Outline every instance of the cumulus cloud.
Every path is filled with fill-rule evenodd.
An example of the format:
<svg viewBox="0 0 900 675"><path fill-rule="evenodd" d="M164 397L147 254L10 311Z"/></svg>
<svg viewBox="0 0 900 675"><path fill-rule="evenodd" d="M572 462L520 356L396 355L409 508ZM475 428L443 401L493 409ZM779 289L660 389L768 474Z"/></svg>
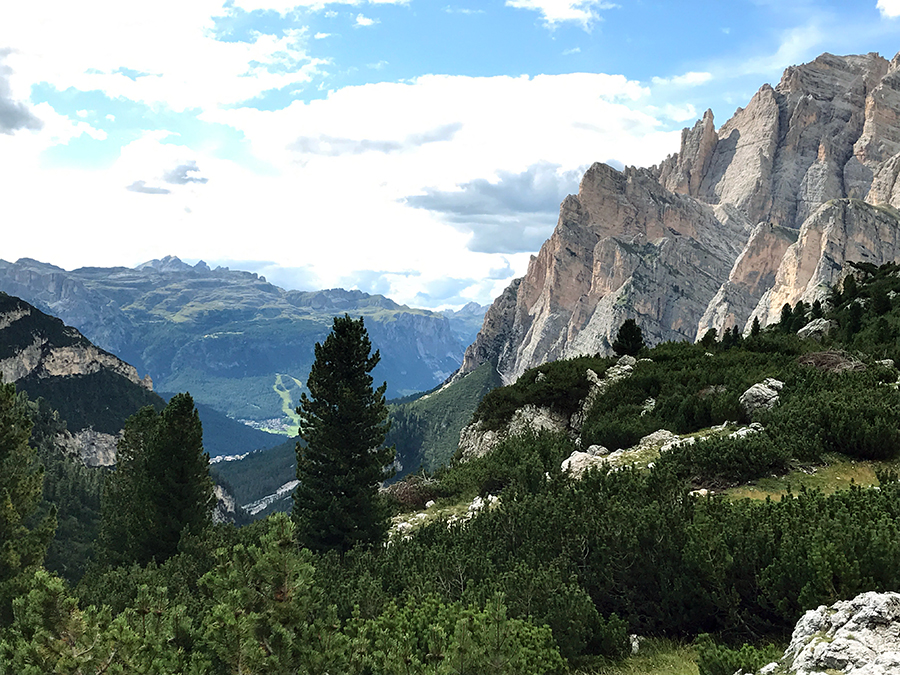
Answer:
<svg viewBox="0 0 900 675"><path fill-rule="evenodd" d="M900 0L878 0L877 7L882 15L887 18L895 18L900 16Z"/></svg>
<svg viewBox="0 0 900 675"><path fill-rule="evenodd" d="M15 131L21 129L39 130L43 126L42 122L30 109L25 103L14 100L9 82L9 77L12 73L12 69L4 63L5 57L10 53L10 49L0 49L0 133L11 134Z"/></svg>
<svg viewBox="0 0 900 675"><path fill-rule="evenodd" d="M161 195L170 194L172 191L166 188L147 185L146 181L142 180L138 180L127 186L126 185L126 190L133 192L146 194Z"/></svg>
<svg viewBox="0 0 900 675"><path fill-rule="evenodd" d="M597 12L618 7L616 4L602 0L506 0L506 6L537 11L542 15L545 25L550 28L565 22L579 23L587 30L601 18Z"/></svg>
<svg viewBox="0 0 900 675"><path fill-rule="evenodd" d="M668 86L672 85L682 87L689 87L701 85L706 83L713 79L713 75L708 72L696 72L692 71L681 75L666 78L658 77L653 77L651 82L655 85L664 86Z"/></svg>
<svg viewBox="0 0 900 675"><path fill-rule="evenodd" d="M192 183L204 184L208 182L208 178L194 174L199 174L199 170L196 160L190 160L166 172L163 176L163 180L168 183L182 185Z"/></svg>
<svg viewBox="0 0 900 675"><path fill-rule="evenodd" d="M49 20L43 3L16 3L4 9L4 20L0 24L0 44L17 46L19 53L16 63L17 75L23 88L42 82L59 90L98 91L113 99L122 98L179 112L194 108L202 109L245 102L271 90L305 85L318 75L328 61L308 56L306 45L309 36L304 28L281 30L277 34L253 33L244 41L223 41L216 39L213 16L224 11L235 11L218 0L194 0L188 4L177 0L157 0L151 13L141 3L113 3L114 11L104 12L103 22L76 3L54 3L53 20ZM161 36L168 47L160 49Z"/></svg>
<svg viewBox="0 0 900 675"><path fill-rule="evenodd" d="M361 13L356 16L354 25L357 27L368 27L381 22L379 20L367 17Z"/></svg>
<svg viewBox="0 0 900 675"><path fill-rule="evenodd" d="M560 204L565 195L576 191L583 170L561 171L558 165L540 162L519 173L500 171L495 182L484 179L478 179L458 185L458 189L451 191L427 189L424 194L406 197L406 203L413 207L433 211L461 230L473 234L468 246L471 251L489 253L508 253L537 250L553 229Z"/></svg>
<svg viewBox="0 0 900 675"><path fill-rule="evenodd" d="M370 152L383 153L391 153L409 150L431 143L450 141L462 127L462 123L451 123L421 133L411 134L400 140L353 139L321 135L314 137L300 137L291 144L290 148L304 154L320 155L334 157L344 155L357 155Z"/></svg>
<svg viewBox="0 0 900 675"><path fill-rule="evenodd" d="M828 34L821 26L817 18L813 17L808 23L781 32L777 49L774 53L746 59L736 63L729 69L732 76L769 74L780 73L787 65L801 63L817 50L829 38Z"/></svg>

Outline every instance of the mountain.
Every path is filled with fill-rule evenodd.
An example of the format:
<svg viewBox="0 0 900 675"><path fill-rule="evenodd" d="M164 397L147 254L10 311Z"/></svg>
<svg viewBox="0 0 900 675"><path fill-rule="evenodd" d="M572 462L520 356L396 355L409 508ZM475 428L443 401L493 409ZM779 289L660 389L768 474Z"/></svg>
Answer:
<svg viewBox="0 0 900 675"><path fill-rule="evenodd" d="M788 68L776 88L766 84L718 130L711 111L682 135L681 150L655 167L618 170L596 163L584 175L577 194L563 200L556 230L530 263L526 275L514 281L489 309L477 339L466 351L460 377L487 362L495 364L504 382L512 382L527 369L553 359L608 352L617 329L629 317L636 320L650 344L673 340L696 340L712 328L720 332L735 325L746 333L756 317L764 325L778 320L783 305L820 300L845 273L848 262L880 264L900 258L900 117L900 54L890 61L874 54L841 57L825 53L811 63Z"/></svg>
<svg viewBox="0 0 900 675"><path fill-rule="evenodd" d="M75 329L56 318L45 314L22 300L0 292L0 375L5 382L14 382L18 390L26 392L31 399L43 398L66 422L67 431L59 440L71 454L77 454L88 466L107 465L114 462L116 437L128 417L146 404L161 409L165 403L153 390L149 378L140 379L135 368L94 345Z"/></svg>
<svg viewBox="0 0 900 675"><path fill-rule="evenodd" d="M204 262L191 266L171 256L130 268L82 268L70 272L52 265L24 258L14 263L0 261L0 288L62 318L102 348L115 353L151 376L160 392L189 391L196 400L236 419L246 420L261 428L285 430L296 422L291 417L314 357L313 346L328 334L334 315L364 316L369 335L383 357L373 376L388 383L389 397L430 390L459 368L464 348L475 336L477 308L470 308L451 320L440 314L399 305L386 297L339 289L306 292L282 290L253 273L220 268L212 270Z"/></svg>

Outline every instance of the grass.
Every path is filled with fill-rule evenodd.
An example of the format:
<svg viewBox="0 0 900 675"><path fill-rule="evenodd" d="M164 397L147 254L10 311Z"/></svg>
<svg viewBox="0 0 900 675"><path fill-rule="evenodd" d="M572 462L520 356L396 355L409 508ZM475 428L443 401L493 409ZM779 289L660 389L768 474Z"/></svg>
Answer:
<svg viewBox="0 0 900 675"><path fill-rule="evenodd" d="M638 653L628 657L621 662L586 671L576 671L576 675L698 675L699 671L696 662L696 651L691 645L665 639L652 639L648 638L641 643L641 647Z"/></svg>
<svg viewBox="0 0 900 675"><path fill-rule="evenodd" d="M273 389L280 398L282 405L282 410L286 418L290 419L292 423L287 429L280 429L273 432L280 433L292 437L296 436L299 432L300 419L296 412L296 406L294 402L291 390L295 388L299 390L304 386L302 381L291 376L277 373ZM286 385L285 380L288 381Z"/></svg>
<svg viewBox="0 0 900 675"><path fill-rule="evenodd" d="M412 528L403 532L392 529L391 536L402 536L410 533L426 525L439 520L447 521L465 517L468 513L468 509L475 496L474 492L455 497L438 499L431 508L407 512L394 516L391 520L392 528L403 522L410 524Z"/></svg>
<svg viewBox="0 0 900 675"><path fill-rule="evenodd" d="M881 462L877 461L855 461L836 455L826 457L826 464L796 469L782 476L763 478L746 485L735 487L724 491L729 498L736 499L746 498L762 500L767 498L780 499L790 490L796 492L802 487L819 490L826 494L831 494L839 490L848 488L854 484L863 487L869 487L878 485L876 470L889 469L898 469L898 461Z"/></svg>

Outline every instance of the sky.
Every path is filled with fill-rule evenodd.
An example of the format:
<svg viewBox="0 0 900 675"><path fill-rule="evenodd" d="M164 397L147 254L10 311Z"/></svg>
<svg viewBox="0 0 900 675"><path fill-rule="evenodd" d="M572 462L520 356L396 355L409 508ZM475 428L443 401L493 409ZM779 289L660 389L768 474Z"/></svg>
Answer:
<svg viewBox="0 0 900 675"><path fill-rule="evenodd" d="M0 4L0 259L29 257L70 269L85 266L132 266L167 255L261 273L278 286L306 290L341 287L382 294L412 306L438 309L492 301L513 278L521 275L557 223L559 204L593 162L650 167L678 149L680 133L711 107L720 126L765 83L777 84L784 67L810 61L823 52L842 54L878 52L890 60L900 48L900 0L716 0L189 0L82 0L47 0Z"/></svg>

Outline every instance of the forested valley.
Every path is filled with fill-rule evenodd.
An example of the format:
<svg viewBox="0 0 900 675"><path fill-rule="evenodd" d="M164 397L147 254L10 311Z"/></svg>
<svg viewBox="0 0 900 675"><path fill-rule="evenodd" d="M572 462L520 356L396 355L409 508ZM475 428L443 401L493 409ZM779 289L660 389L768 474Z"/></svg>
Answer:
<svg viewBox="0 0 900 675"><path fill-rule="evenodd" d="M212 490L198 416L189 395L177 394L164 409L145 408L128 420L116 470L89 469L52 451L52 439L65 422L41 400L31 401L9 383L0 387L0 673L355 673L651 673L655 670L622 670L639 635L645 650L686 654L702 675L753 671L778 658L802 611L871 590L900 590L900 371L900 267L859 264L821 303L785 306L778 324L708 334L699 342L643 346L626 330L619 348L637 353L630 375L612 382L586 409L579 433L511 433L489 454L410 474L377 493L369 506L384 519L352 545L309 535L310 527L339 529L341 519L316 520L308 511L324 499L298 499L292 515L277 513L240 527L211 519ZM620 363L618 357L595 356L545 364L484 395L474 417L488 430L502 430L523 406L539 405L571 417L589 392L588 369L601 378ZM661 453L618 465L600 464L578 475L561 467L574 452L595 446L624 451L660 429L679 437ZM748 412L740 395L768 377L781 383L777 405ZM825 327L815 340L796 334L813 320ZM383 404L383 389L375 391L372 405Z"/></svg>

